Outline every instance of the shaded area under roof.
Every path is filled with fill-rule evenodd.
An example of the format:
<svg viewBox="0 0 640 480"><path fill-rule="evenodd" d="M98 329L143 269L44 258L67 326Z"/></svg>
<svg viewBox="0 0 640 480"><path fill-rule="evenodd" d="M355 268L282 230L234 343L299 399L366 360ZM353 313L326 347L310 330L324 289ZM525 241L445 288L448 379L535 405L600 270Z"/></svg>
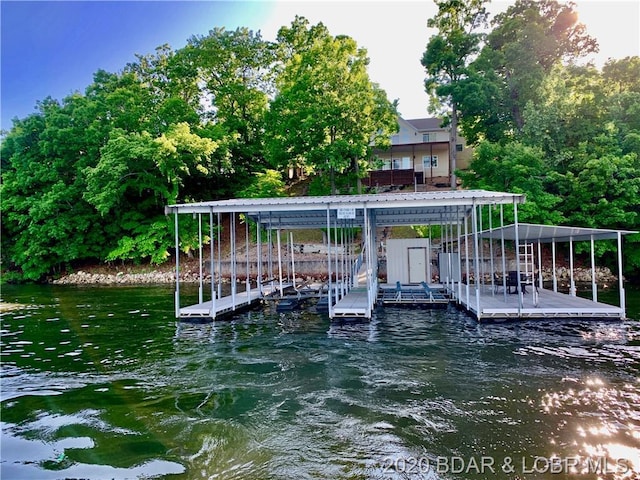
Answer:
<svg viewBox="0 0 640 480"><path fill-rule="evenodd" d="M543 243L576 241L589 241L592 237L596 240L617 239L620 232L623 235L638 233L634 231L628 231L565 226L555 226L536 224L519 223L517 230L519 241L524 242L530 242L534 241ZM515 240L516 229L514 224L502 227L483 231L479 233L480 238L501 239L503 234L505 240Z"/></svg>
<svg viewBox="0 0 640 480"><path fill-rule="evenodd" d="M193 214L224 213L243 213L266 228L324 228L327 224L327 211L332 224L338 219L341 211L354 210L351 225L361 227L364 223L364 209L370 215L374 215L376 226L444 224L462 222L474 206L521 203L525 201L524 195L510 193L479 190L456 190L439 192L412 192L377 194L322 196L264 198L252 199L234 199L217 201L170 205L165 208L165 213Z"/></svg>
<svg viewBox="0 0 640 480"><path fill-rule="evenodd" d="M431 117L429 118L407 119L404 120L418 130L420 131L429 130L433 130L446 129L442 126L443 120L435 117Z"/></svg>

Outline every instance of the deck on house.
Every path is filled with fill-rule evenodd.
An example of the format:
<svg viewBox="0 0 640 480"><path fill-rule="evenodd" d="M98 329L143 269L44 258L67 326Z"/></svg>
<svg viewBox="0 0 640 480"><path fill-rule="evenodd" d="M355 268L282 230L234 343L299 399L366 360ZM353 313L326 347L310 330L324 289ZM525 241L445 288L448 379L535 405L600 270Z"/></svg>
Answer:
<svg viewBox="0 0 640 480"><path fill-rule="evenodd" d="M556 318L560 319L575 318L620 319L624 318L624 311L619 307L593 301L589 299L543 289L538 289L538 299L536 304L532 287L528 287L527 293L522 295L523 299L522 306L519 307L518 294L506 294L506 300L503 291L493 293L491 287L485 286L481 287L479 303L476 298L476 291L473 285L470 286L468 301L464 284L459 302L461 306L479 320L522 319L537 319Z"/></svg>

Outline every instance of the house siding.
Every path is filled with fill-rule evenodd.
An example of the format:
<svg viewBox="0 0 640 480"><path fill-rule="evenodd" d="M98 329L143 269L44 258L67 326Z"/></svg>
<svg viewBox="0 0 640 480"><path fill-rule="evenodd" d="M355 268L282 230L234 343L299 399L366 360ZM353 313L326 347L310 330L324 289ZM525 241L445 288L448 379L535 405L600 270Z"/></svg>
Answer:
<svg viewBox="0 0 640 480"><path fill-rule="evenodd" d="M391 137L391 147L386 150L375 150L374 155L382 161L381 170L402 170L413 169L415 183L426 183L437 177L446 177L450 176L449 167L449 133L447 128L440 127L440 119L434 118L407 120L399 117L398 121L399 131ZM472 149L467 147L465 139L458 135L458 144L462 144L462 151L457 151L457 169L468 169L472 156ZM366 183L372 186L377 185L386 177L390 181L394 178L408 178L406 174L393 176L376 174L372 173ZM424 164L424 156L437 157L437 165L432 166Z"/></svg>

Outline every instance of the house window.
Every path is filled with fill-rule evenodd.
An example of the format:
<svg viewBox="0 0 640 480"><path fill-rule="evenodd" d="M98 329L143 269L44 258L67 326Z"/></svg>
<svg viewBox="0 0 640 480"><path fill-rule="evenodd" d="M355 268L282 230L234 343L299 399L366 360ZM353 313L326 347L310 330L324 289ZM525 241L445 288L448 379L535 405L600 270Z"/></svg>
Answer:
<svg viewBox="0 0 640 480"><path fill-rule="evenodd" d="M429 133L423 133L422 136L422 141L426 143L431 141L431 134Z"/></svg>
<svg viewBox="0 0 640 480"><path fill-rule="evenodd" d="M384 160L382 166L381 170L390 170L391 168L391 160Z"/></svg>
<svg viewBox="0 0 640 480"><path fill-rule="evenodd" d="M401 158L394 158L392 162L393 164L393 168L394 170L401 169L410 169L411 167L411 158L409 157L403 157Z"/></svg>
<svg viewBox="0 0 640 480"><path fill-rule="evenodd" d="M458 152L462 152L463 150L463 145L461 144L456 144L456 151Z"/></svg>
<svg viewBox="0 0 640 480"><path fill-rule="evenodd" d="M426 171L427 170L431 168L437 168L438 166L438 156L436 155L431 156L427 155L423 157L423 167Z"/></svg>

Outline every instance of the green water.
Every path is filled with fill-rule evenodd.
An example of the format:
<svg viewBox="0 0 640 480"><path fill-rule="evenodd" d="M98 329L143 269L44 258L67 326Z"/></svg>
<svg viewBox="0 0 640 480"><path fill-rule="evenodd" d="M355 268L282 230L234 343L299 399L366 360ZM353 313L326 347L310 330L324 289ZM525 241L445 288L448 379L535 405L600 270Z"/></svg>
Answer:
<svg viewBox="0 0 640 480"><path fill-rule="evenodd" d="M378 313L370 324L331 325L327 318L311 312L280 314L267 307L237 315L233 321L197 324L175 323L170 287L100 287L4 286L2 300L24 304L22 309L3 314L1 332L2 378L2 427L0 472L2 479L129 479L133 478L206 479L318 479L423 478L480 479L637 478L640 464L640 322L552 321L480 325L456 310L387 309ZM630 289L627 304L630 317L640 318L639 291Z"/></svg>

